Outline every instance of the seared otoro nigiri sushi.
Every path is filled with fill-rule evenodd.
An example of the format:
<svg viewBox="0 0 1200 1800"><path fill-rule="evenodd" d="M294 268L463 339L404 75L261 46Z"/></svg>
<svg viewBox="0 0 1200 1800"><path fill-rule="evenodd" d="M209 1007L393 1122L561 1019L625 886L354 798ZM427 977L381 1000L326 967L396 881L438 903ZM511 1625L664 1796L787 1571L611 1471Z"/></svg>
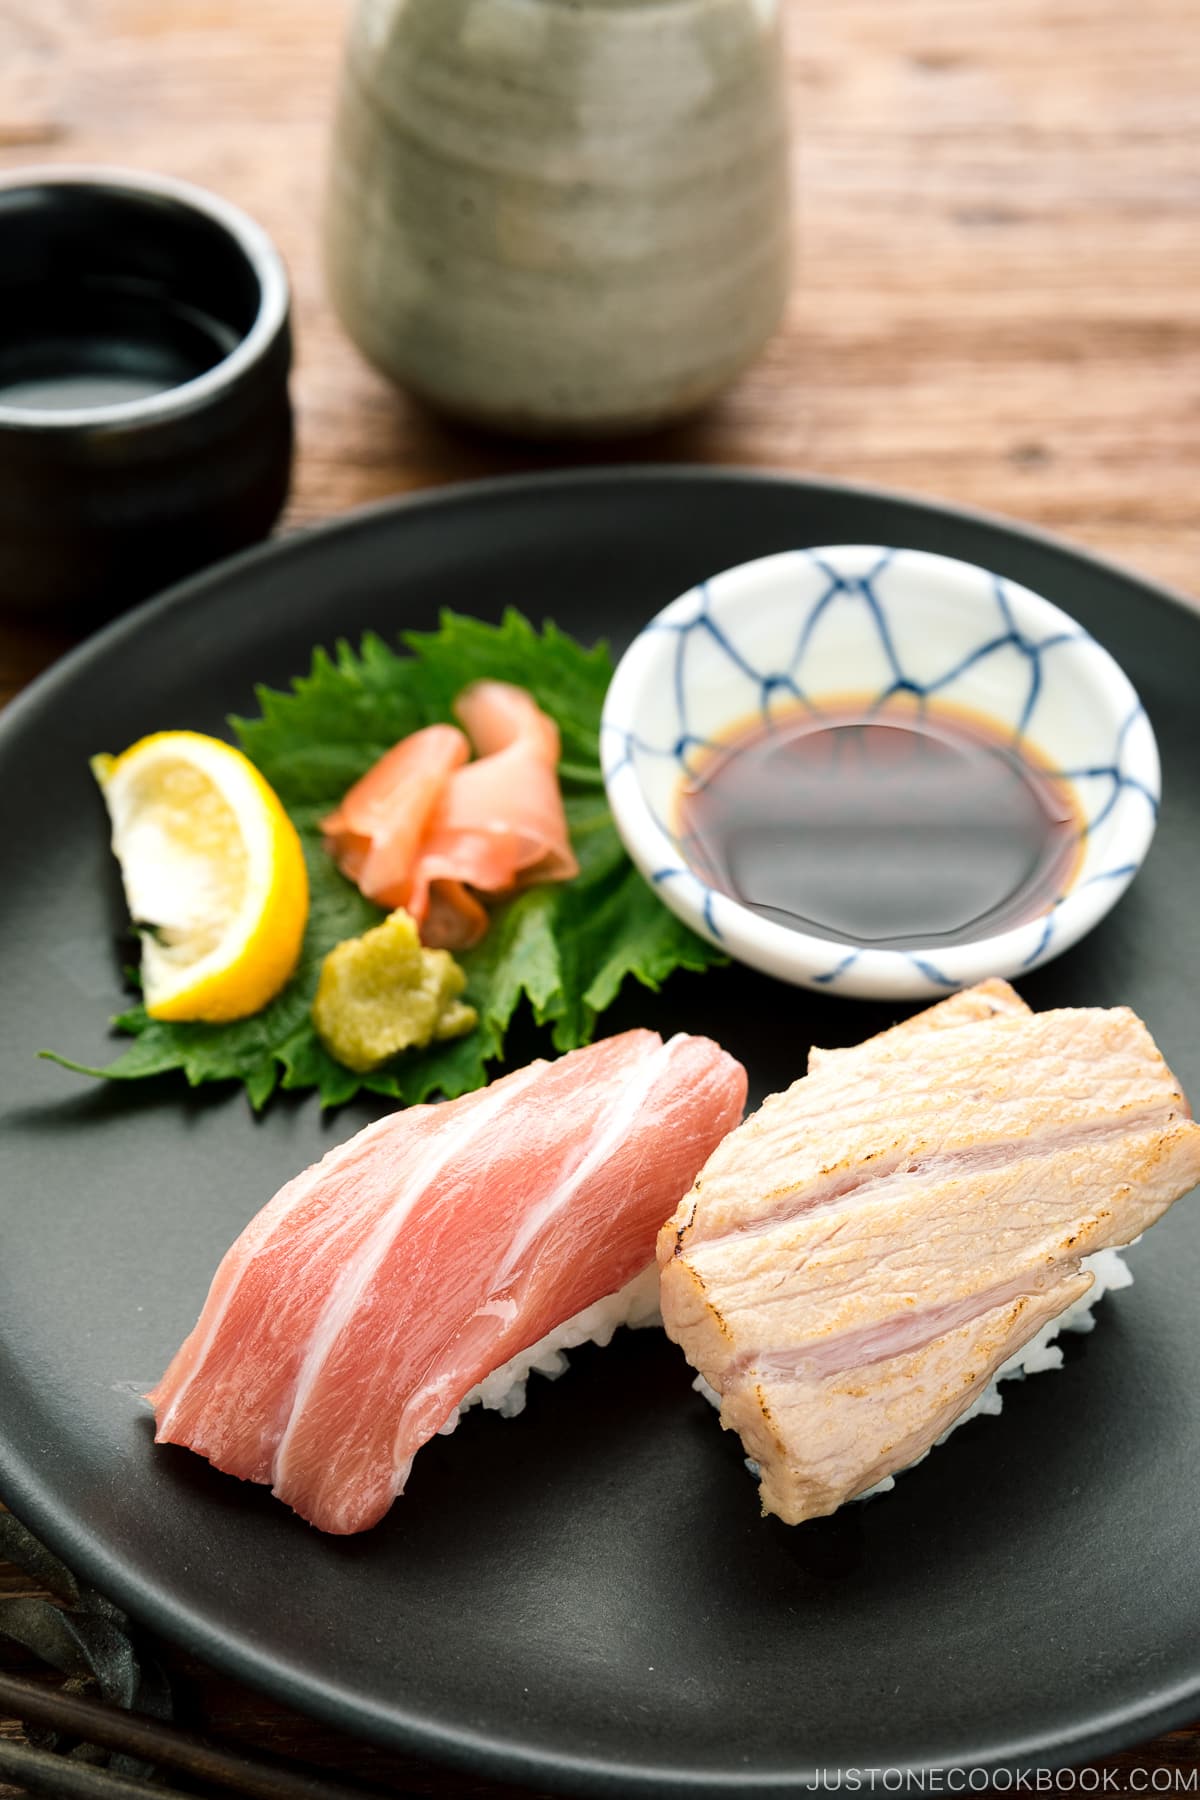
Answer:
<svg viewBox="0 0 1200 1800"><path fill-rule="evenodd" d="M791 1523L830 1512L920 1458L987 1393L991 1379L1032 1348L1047 1367L1044 1344L1100 1286L1129 1279L1111 1247L1128 1244L1200 1181L1200 1128L1145 1026L1129 1009L1070 1009L1033 1014L1004 983L990 981L852 1049L813 1053L808 1075L768 1101L718 1147L659 1239L663 1322L719 1401L723 1426L738 1432L760 1475L763 1509Z"/></svg>
<svg viewBox="0 0 1200 1800"><path fill-rule="evenodd" d="M305 1518L329 1532L353 1533L376 1523L403 1489L416 1451L476 1399L500 1407L515 1383L559 1349L657 1313L653 1263L656 1232L745 1106L746 1076L742 1066L707 1038L634 1030L548 1062L536 1062L452 1103L408 1108L371 1125L286 1185L249 1224L222 1261L197 1324L151 1395L159 1441L186 1445L231 1474L265 1484Z"/></svg>

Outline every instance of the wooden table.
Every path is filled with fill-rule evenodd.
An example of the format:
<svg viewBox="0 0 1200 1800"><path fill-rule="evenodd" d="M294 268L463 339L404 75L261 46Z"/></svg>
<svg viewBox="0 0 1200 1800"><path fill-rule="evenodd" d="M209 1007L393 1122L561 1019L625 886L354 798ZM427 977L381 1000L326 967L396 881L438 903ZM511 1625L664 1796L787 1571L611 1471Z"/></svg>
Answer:
<svg viewBox="0 0 1200 1800"><path fill-rule="evenodd" d="M800 264L789 318L757 367L700 420L648 440L605 447L605 459L699 460L814 472L895 485L1024 516L1187 591L1200 586L1200 514L1196 505L1200 393L1200 29L1192 0L786 0L796 122ZM285 250L296 291L299 456L286 530L388 494L458 478L587 458L460 435L411 408L363 365L339 331L324 296L313 233L345 0L0 0L0 170L35 161L100 161L160 169L217 188L259 217ZM174 1654L171 1659L186 1710L213 1732L420 1793L498 1793L344 1741ZM0 625L0 699L10 696L66 646L52 630ZM1125 1792L1134 1767L1200 1764L1200 1724L1103 1764ZM23 1589L23 1577L0 1566L0 1594ZM0 1668L30 1668L0 1647Z"/></svg>

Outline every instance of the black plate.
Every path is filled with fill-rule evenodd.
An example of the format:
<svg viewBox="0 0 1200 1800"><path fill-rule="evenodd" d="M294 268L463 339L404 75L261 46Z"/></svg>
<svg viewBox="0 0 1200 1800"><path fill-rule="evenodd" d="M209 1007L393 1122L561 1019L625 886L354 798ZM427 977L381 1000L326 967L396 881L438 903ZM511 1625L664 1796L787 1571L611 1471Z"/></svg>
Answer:
<svg viewBox="0 0 1200 1800"><path fill-rule="evenodd" d="M621 645L646 616L703 574L767 551L847 539L916 546L974 559L1027 583L1079 617L1124 664L1146 701L1163 749L1167 799L1158 841L1131 892L1086 942L1023 985L1032 1004L1131 1002L1146 1017L1183 1082L1200 1094L1200 1014L1193 975L1200 872L1200 790L1195 688L1200 619L1128 575L1014 527L874 492L733 474L651 470L496 483L379 509L229 564L111 628L56 667L0 723L5 878L0 887L4 1188L0 1206L0 1492L65 1558L134 1613L219 1666L349 1730L494 1774L584 1793L789 1792L819 1767L1064 1762L1148 1735L1199 1710L1200 1380L1200 1213L1186 1201L1132 1255L1136 1286L1104 1303L1096 1333L1069 1345L1065 1371L1010 1388L1003 1419L974 1422L881 1500L793 1530L761 1517L734 1438L721 1434L676 1350L658 1334L622 1334L608 1352L584 1351L559 1383L534 1380L524 1418L479 1417L420 1453L408 1493L381 1527L355 1540L322 1538L275 1502L181 1451L155 1451L136 1393L158 1375L197 1312L215 1262L243 1223L284 1179L366 1118L352 1109L324 1124L312 1099L275 1104L257 1125L240 1093L186 1094L175 1081L111 1092L32 1058L40 1044L104 1061L121 910L86 756L169 724L219 732L226 712L251 708L254 681L284 682L337 635L432 624L442 605L493 616L508 603ZM630 995L611 1023L706 1030L749 1063L758 1094L795 1076L809 1041L848 1042L883 1024L887 1009L813 996L734 969Z"/></svg>

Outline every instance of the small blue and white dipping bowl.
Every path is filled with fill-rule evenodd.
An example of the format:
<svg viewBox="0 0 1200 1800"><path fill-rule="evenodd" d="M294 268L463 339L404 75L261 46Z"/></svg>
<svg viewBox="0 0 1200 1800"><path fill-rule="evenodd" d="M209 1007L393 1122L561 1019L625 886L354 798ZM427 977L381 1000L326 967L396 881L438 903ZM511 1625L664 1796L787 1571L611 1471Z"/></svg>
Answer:
<svg viewBox="0 0 1200 1800"><path fill-rule="evenodd" d="M935 997L990 976L1026 974L1074 944L1111 909L1138 870L1153 836L1161 790L1156 740L1145 712L1123 669L1071 617L1023 586L961 561L923 552L852 544L781 553L728 569L673 601L644 628L619 663L604 705L600 748L608 798L621 838L640 872L681 919L739 961L795 984L862 998L915 999ZM680 795L712 749L747 723L850 694L881 705L896 695L926 697L989 720L1069 785L1081 820L1082 847L1065 888L1043 913L1001 933L925 952L847 944L773 922L705 882L688 861L678 815Z"/></svg>

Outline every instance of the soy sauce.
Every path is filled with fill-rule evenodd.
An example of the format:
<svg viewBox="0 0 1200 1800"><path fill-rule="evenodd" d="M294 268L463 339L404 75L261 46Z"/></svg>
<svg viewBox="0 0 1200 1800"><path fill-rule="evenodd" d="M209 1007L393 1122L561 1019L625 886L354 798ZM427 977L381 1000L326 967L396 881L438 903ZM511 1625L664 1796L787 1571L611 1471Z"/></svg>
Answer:
<svg viewBox="0 0 1200 1800"><path fill-rule="evenodd" d="M740 730L706 753L679 797L678 821L690 861L707 881L768 919L845 944L917 950L951 946L1010 929L1048 910L1069 883L1082 852L1082 820L1071 788L1001 726L967 711L898 700L883 707L849 703L820 712L797 708Z"/></svg>

